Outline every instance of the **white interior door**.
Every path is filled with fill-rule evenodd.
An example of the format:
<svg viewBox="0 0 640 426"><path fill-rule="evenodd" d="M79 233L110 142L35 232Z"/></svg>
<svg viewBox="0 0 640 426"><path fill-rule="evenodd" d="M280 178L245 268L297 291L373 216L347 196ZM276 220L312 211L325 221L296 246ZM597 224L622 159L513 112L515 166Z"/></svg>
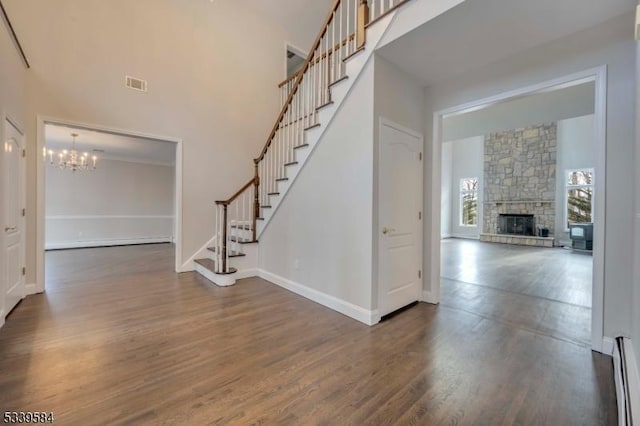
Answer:
<svg viewBox="0 0 640 426"><path fill-rule="evenodd" d="M421 135L383 120L380 127L379 219L379 312L383 316L420 299L422 288L422 175L422 158L423 140Z"/></svg>
<svg viewBox="0 0 640 426"><path fill-rule="evenodd" d="M4 317L10 312L25 295L24 260L25 256L24 219L24 188L23 175L24 167L23 146L23 135L7 120L5 124L5 131L3 155L3 184L4 234L5 274L3 281L4 301Z"/></svg>

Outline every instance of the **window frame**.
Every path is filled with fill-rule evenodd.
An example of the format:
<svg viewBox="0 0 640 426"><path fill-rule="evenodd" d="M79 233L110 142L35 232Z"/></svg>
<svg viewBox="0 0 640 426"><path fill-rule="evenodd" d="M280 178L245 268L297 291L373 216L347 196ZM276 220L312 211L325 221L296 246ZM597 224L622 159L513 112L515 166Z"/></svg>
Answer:
<svg viewBox="0 0 640 426"><path fill-rule="evenodd" d="M467 228L476 228L479 226L478 221L479 223L479 205L479 191L480 181L479 177L465 177L459 179L458 191L459 193L459 226ZM464 224L464 196L468 194L475 194L476 208L476 224ZM467 190L463 189L463 183L469 180L476 180L477 184L475 190Z"/></svg>
<svg viewBox="0 0 640 426"><path fill-rule="evenodd" d="M564 191L563 195L564 201L564 214L563 212L564 220L565 232L569 233L569 229L568 194L569 189L575 189L590 188L592 193L591 202L591 223L595 222L595 180L596 178L594 168L587 167L585 168L573 168L565 170L564 179ZM575 171L586 171L591 173L591 184L573 185L569 184L569 176Z"/></svg>

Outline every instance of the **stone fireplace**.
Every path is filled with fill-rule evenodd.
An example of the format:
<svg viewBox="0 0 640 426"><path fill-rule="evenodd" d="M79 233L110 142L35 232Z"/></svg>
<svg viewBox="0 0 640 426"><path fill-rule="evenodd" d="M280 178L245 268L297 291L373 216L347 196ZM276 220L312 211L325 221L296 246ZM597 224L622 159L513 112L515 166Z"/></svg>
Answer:
<svg viewBox="0 0 640 426"><path fill-rule="evenodd" d="M556 123L542 125L489 134L485 137L484 152L484 198L482 232L479 238L483 241L553 247L553 235L555 231L555 208L557 129ZM524 219L517 220L513 218L528 218L526 232L521 234L504 232L507 225L505 217L512 217L511 223L514 227L517 223L524 224ZM546 228L549 234L547 238L537 237L539 228Z"/></svg>

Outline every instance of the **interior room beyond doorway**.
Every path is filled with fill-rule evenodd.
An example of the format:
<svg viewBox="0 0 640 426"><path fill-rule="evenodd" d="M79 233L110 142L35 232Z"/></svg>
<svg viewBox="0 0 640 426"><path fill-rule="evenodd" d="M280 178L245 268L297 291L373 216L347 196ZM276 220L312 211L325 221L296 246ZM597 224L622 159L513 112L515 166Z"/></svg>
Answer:
<svg viewBox="0 0 640 426"><path fill-rule="evenodd" d="M593 226L595 219L596 178L595 82L586 82L568 87L532 94L477 110L446 118L443 123L441 237L441 303L586 346L590 346L593 272Z"/></svg>

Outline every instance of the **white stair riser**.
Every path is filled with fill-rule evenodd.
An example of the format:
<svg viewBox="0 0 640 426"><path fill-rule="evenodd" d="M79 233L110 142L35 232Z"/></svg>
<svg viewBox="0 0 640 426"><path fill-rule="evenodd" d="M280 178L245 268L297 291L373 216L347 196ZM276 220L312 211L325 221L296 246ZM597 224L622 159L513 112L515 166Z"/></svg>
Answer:
<svg viewBox="0 0 640 426"><path fill-rule="evenodd" d="M214 273L200 264L196 263L195 266L195 270L206 278L210 281L217 285L221 287L225 287L233 285L236 283L235 274L223 275Z"/></svg>

